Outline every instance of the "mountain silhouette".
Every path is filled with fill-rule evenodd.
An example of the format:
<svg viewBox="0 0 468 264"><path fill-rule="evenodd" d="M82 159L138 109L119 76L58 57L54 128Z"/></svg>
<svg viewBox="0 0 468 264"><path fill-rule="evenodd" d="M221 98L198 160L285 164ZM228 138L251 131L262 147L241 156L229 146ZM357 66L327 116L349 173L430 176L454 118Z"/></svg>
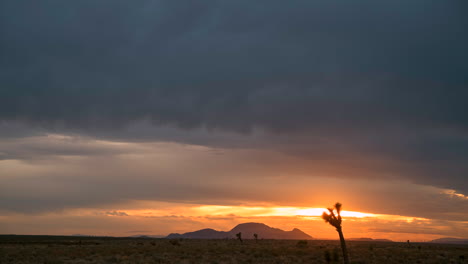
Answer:
<svg viewBox="0 0 468 264"><path fill-rule="evenodd" d="M361 241L372 242L370 241L379 242L393 242L392 240L388 239L376 239L364 237L362 238L350 238L346 240L353 241Z"/></svg>
<svg viewBox="0 0 468 264"><path fill-rule="evenodd" d="M201 239L214 239L235 238L237 233L241 232L243 239L254 239L254 234L258 234L258 239L292 239L296 240L311 239L313 238L311 236L296 228L291 231L285 231L277 228L273 228L266 225L262 223L244 223L236 226L229 231L219 231L212 229L204 229L192 232L188 232L183 234L174 233L170 234L166 237L171 239L178 238Z"/></svg>
<svg viewBox="0 0 468 264"><path fill-rule="evenodd" d="M446 238L441 238L430 241L430 243L450 244L468 244L468 239L464 239L456 238L444 237Z"/></svg>
<svg viewBox="0 0 468 264"><path fill-rule="evenodd" d="M166 238L171 238L171 239L175 238L179 238L200 239L221 239L230 237L228 233L229 232L217 231L213 229L207 228L208 229L204 229L192 232L188 232L183 234L173 233L169 234Z"/></svg>

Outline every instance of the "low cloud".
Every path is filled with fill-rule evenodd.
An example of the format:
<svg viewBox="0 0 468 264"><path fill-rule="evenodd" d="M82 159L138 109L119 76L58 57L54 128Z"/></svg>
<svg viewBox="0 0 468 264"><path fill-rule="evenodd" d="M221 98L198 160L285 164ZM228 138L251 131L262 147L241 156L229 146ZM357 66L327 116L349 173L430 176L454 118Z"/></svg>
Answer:
<svg viewBox="0 0 468 264"><path fill-rule="evenodd" d="M110 211L103 213L108 216L129 216L126 212L114 211Z"/></svg>
<svg viewBox="0 0 468 264"><path fill-rule="evenodd" d="M0 163L0 168L6 172L3 176L0 195L0 210L7 211L34 213L62 210L69 208L106 207L136 200L161 201L206 204L231 205L271 203L269 204L314 207L325 207L330 205L326 202L344 201L357 211L404 215L427 218L460 220L466 218L467 200L452 190L411 183L408 179L386 176L362 177L360 168L347 171L346 177L339 175L343 170L333 169L333 163L314 162L310 163L307 159L269 150L233 149L214 149L202 146L171 143L126 143L129 147L119 155L62 156L32 161L5 160Z"/></svg>

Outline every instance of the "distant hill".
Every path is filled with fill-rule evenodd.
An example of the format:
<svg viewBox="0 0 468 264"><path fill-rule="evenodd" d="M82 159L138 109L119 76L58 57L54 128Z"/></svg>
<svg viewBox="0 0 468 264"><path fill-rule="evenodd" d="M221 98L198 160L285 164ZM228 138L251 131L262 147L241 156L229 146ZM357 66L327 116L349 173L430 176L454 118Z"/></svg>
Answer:
<svg viewBox="0 0 468 264"><path fill-rule="evenodd" d="M311 239L313 238L311 236L296 228L290 231L285 231L277 228L273 228L266 225L262 223L244 223L238 225L229 231L219 231L212 229L204 229L192 232L184 233L185 234L172 233L165 238L172 238L170 239L179 238L202 239L213 239L236 238L236 234L240 232L242 233L242 239L252 239L254 238L253 234L258 234L258 239L292 239L296 240Z"/></svg>
<svg viewBox="0 0 468 264"><path fill-rule="evenodd" d="M449 244L468 244L468 239L452 238L446 237L448 238L441 238L430 241L428 242L432 243Z"/></svg>
<svg viewBox="0 0 468 264"><path fill-rule="evenodd" d="M353 241L366 241L383 242L394 242L394 241L387 239L381 239L365 238L350 238L346 240Z"/></svg>
<svg viewBox="0 0 468 264"><path fill-rule="evenodd" d="M188 232L183 234L173 233L168 235L166 238L179 238L200 239L221 239L230 237L230 236L228 232L218 231L211 229L207 228L209 229L204 229L192 232Z"/></svg>
<svg viewBox="0 0 468 264"><path fill-rule="evenodd" d="M131 238L163 238L166 236L162 235L134 235L130 236L127 237Z"/></svg>
<svg viewBox="0 0 468 264"><path fill-rule="evenodd" d="M91 237L91 235L77 234L73 234L70 236L77 237Z"/></svg>
<svg viewBox="0 0 468 264"><path fill-rule="evenodd" d="M389 239L374 239L371 241L384 242L395 242Z"/></svg>

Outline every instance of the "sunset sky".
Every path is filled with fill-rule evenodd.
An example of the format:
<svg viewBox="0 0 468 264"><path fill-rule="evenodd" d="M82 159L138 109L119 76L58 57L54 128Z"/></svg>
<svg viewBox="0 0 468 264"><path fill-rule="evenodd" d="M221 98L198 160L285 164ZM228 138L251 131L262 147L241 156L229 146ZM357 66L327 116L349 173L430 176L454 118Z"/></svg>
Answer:
<svg viewBox="0 0 468 264"><path fill-rule="evenodd" d="M229 230L241 222L259 222L286 230L298 228L315 238L338 239L335 230L320 218L321 212L338 201L343 203L345 238L386 238L398 241L425 241L442 237L468 238L468 30L468 1L393 0L389 1L301 0L172 1L86 0L2 0L0 4L0 234L104 235L121 236L181 233L206 228Z"/></svg>

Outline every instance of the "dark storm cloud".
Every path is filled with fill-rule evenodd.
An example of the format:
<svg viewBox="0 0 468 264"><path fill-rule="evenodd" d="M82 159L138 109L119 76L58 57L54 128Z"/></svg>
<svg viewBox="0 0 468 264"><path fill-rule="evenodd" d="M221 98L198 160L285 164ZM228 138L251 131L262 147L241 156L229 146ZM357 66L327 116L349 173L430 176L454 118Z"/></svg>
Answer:
<svg viewBox="0 0 468 264"><path fill-rule="evenodd" d="M250 133L257 127L267 132L258 143L306 157L327 156L359 160L361 155L401 161L396 167L382 166L378 170L411 178L420 183L434 184L468 192L466 180L467 166L468 90L468 61L467 6L463 1L288 1L100 1L51 1L2 1L0 7L0 121L28 124L50 131L71 131L106 138L136 139L143 134L150 140L171 140L221 146L243 144L241 140L217 138L217 142L211 142L209 136L195 137L190 132L203 127L215 134L220 131ZM145 132L130 134L122 133L135 121L149 120L155 126L165 125L185 131L177 135Z"/></svg>
<svg viewBox="0 0 468 264"><path fill-rule="evenodd" d="M330 1L297 1L287 4L280 1L255 2L247 1L200 1L196 2L148 1L133 3L126 1L81 1L65 4L61 1L3 1L2 6L1 47L2 97L0 113L2 119L21 119L47 124L61 122L73 127L118 126L133 120L147 117L157 122L175 124L182 127L204 126L238 130L247 130L255 125L279 129L301 129L322 123L365 122L402 118L407 121L466 123L464 111L467 53L464 48L468 43L465 31L466 21L457 2L440 3L393 1L387 3Z"/></svg>

